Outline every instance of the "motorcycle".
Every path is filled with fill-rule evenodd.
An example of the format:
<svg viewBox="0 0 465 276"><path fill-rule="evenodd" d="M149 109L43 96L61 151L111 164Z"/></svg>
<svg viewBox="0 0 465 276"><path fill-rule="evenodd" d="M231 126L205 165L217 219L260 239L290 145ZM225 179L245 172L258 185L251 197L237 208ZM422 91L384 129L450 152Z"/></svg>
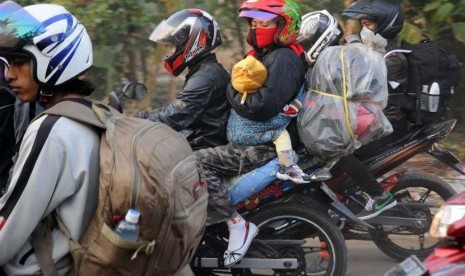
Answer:
<svg viewBox="0 0 465 276"><path fill-rule="evenodd" d="M242 181L250 188L260 192L243 197L236 201L239 211L246 217L261 227L267 227L262 217L261 212L265 212L269 207L284 203L296 205L300 207L311 208L318 205L311 201L307 202L309 198L318 199L318 194L311 196L316 187L320 186L326 194L331 193L327 187L334 191L333 202L340 201L353 212L328 209L331 220L341 229L345 239L372 240L381 251L395 260L400 261L411 255L415 255L422 259L431 253L434 248L439 243L438 239L427 234L432 222L433 217L445 200L456 194L455 190L446 182L435 175L422 173L415 173L402 171L383 177L380 183L384 189L393 193L398 202L397 206L363 223L352 217L353 213L357 213L365 206L366 195L354 182L350 182L347 175L336 175L325 183L315 183L298 187L291 183L274 179L274 173L272 180L258 179ZM368 154L358 156L367 166L372 174L377 178L381 177L416 155L426 152L465 176L465 166L448 150L441 147L438 142L449 135L455 126L457 120L449 120L438 123L433 123L416 127L402 138L377 150ZM310 156L301 151L299 165L309 174L318 169L321 165ZM221 258L213 258L215 268L221 269ZM255 256L254 248L262 246L253 244L249 253ZM270 214L277 213L283 206L271 209ZM222 229L211 240L219 239L219 233L228 233ZM199 260L196 265L200 269L206 267ZM214 255L224 250L224 245L218 245L218 251ZM319 215L326 209L318 207ZM314 263L305 264L306 268L311 267ZM287 222L283 221L279 222L287 226ZM215 247L212 242L208 247ZM210 263L207 267L214 269ZM216 228L212 228L212 232L216 232ZM288 216L292 215L290 210Z"/></svg>
<svg viewBox="0 0 465 276"><path fill-rule="evenodd" d="M215 275L219 273L235 275L344 275L347 267L347 251L344 238L337 226L333 223L328 215L328 210L330 209L344 216L347 220L360 223L366 227L371 227L359 220L341 203L324 183L312 186L302 185L298 186L286 181L281 183L277 183L260 192L259 197L254 200L261 203L254 207L242 203L238 209L240 213L259 227L259 232L252 243L245 257L237 264L229 268L223 266L223 254L227 246L228 230L226 224L221 224L207 227L203 240L198 249L191 264L195 275Z"/></svg>
<svg viewBox="0 0 465 276"><path fill-rule="evenodd" d="M421 263L415 255L409 257L385 273L386 276L403 275L411 276L430 275L439 275L446 276L465 275L465 217L465 191L448 200L439 210L434 219L430 230L430 234L442 240L441 244L435 248L433 252Z"/></svg>
<svg viewBox="0 0 465 276"><path fill-rule="evenodd" d="M448 136L455 126L457 120L449 120L437 123L433 123L415 128L401 139L385 146L375 152L359 157L369 169L375 178L383 177L380 183L385 190L391 192L395 197L398 203L394 208L388 210L373 218L366 220L374 229L365 228L339 220L336 215L332 217L338 223L346 239L372 240L383 253L395 260L400 261L413 254L422 259L430 254L439 241L435 238L428 235L432 220L441 205L457 192L449 184L434 174L409 172L402 171L382 177L416 155L425 152L436 158L461 174L465 176L465 166L448 150L439 145L439 141ZM366 196L354 182L347 181L347 175L337 175L327 182L328 186L335 191L339 199L355 213L363 208Z"/></svg>
<svg viewBox="0 0 465 276"><path fill-rule="evenodd" d="M328 210L355 225L359 224L363 227L370 228L369 224L360 220L345 206L339 201L334 193L323 183L316 183L312 185L296 185L288 180L268 186L265 190L260 191L259 196L254 201L260 203L254 206L245 201L238 205L238 210L243 216L257 225L259 230L246 255L240 262L228 268L224 267L223 254L227 247L228 230L226 223L208 226L201 242L193 257L191 265L193 272L197 275L215 275L220 274L243 275L344 275L347 267L347 250L344 238L339 228L331 220ZM121 98L138 99L145 97L146 89L143 84L129 83L123 89L122 93L111 92L109 96L110 105L122 112Z"/></svg>
<svg viewBox="0 0 465 276"><path fill-rule="evenodd" d="M449 120L438 123L433 123L416 127L404 137L367 154L357 156L361 159L375 178L382 178L380 183L385 190L391 192L399 203L394 207L371 219L365 220L372 228L353 223L330 211L330 215L333 221L341 229L345 239L370 240L385 254L395 260L400 261L413 254L422 259L430 254L439 241L427 233L433 218L439 208L447 199L456 194L455 190L446 182L437 176L432 174L401 171L382 177L416 155L424 152L428 153L465 176L465 166L448 150L441 147L438 142L448 135L455 128L456 120ZM351 181L347 175L343 174L334 176L326 182L336 195L337 199L343 203L354 213L360 212L364 206L368 197L355 182ZM261 176L243 184L251 189L260 190L263 185L272 182L265 190L277 190L279 194L283 183L275 179L274 174L270 181L266 173L255 173ZM301 148L299 165L308 175L322 166ZM239 210L244 203L255 208L261 205L260 192L235 201L240 202ZM270 171L275 164L268 164L256 170ZM233 191L230 196L236 195Z"/></svg>

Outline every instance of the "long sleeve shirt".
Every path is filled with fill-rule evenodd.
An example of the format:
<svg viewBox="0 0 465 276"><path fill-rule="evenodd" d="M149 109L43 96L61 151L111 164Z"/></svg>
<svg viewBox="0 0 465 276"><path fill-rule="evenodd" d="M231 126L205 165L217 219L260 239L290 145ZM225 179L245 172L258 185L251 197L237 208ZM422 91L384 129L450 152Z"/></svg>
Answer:
<svg viewBox="0 0 465 276"><path fill-rule="evenodd" d="M45 115L31 123L24 136L8 189L5 195L0 198L0 265L8 275L30 275L40 273L36 257L33 251L30 238L38 223L53 211L61 218L73 238L78 239L82 236L97 207L99 172L99 152L100 138L97 132L93 127L79 123L64 117L60 117L53 126L35 162L29 165L31 152L37 145L36 139L42 123L50 116ZM60 230L54 229L52 233L53 251L53 259L60 276L69 273L70 265L69 242ZM27 170L31 165L33 170Z"/></svg>

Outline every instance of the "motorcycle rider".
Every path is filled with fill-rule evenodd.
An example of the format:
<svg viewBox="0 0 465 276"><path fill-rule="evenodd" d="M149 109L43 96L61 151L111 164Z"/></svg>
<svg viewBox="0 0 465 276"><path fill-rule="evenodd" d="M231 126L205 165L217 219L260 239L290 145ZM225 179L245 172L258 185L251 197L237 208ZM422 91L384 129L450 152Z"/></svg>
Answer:
<svg viewBox="0 0 465 276"><path fill-rule="evenodd" d="M50 213L55 212L65 225L74 239L79 240L94 213L97 206L99 175L99 154L100 136L95 128L64 117L44 115L31 123L25 133L7 192L0 199L0 264L7 275L53 275L46 271L49 267L43 270L39 267L40 257L33 248L34 236L41 233L35 230ZM21 102L34 102L39 98L41 104L48 108L64 100L90 104L85 98L93 92L93 85L85 79L85 74L92 64L92 44L84 26L62 6L51 4L37 4L23 7L12 1L7 1L0 4L0 14L4 24L0 29L0 55L9 61L10 67L6 75L12 90ZM56 228L52 232L53 256L54 264L60 276L70 274L71 260L68 238Z"/></svg>
<svg viewBox="0 0 465 276"><path fill-rule="evenodd" d="M283 180L290 180L296 183L308 183L313 180L317 180L323 175L318 172L311 175L305 174L297 164L291 141L290 135L286 128L293 118L295 118L300 110L305 93L305 87L302 87L296 98L284 107L282 112L275 116L264 120L258 120L250 119L250 115L242 110L237 103L239 95L241 98L240 105L251 104L246 102L248 95L252 93L256 93L262 89L267 90L263 85L267 79L268 70L262 62L264 60L263 53L267 51L267 48L272 47L274 35L278 24L277 20L273 20L278 16L268 18L257 14L253 11L255 13L246 14L242 17L250 21L251 28L261 35L263 41L252 41L251 36L248 36L249 44L253 45L253 50L249 51L244 59L235 64L233 68L231 85L228 89L228 96L233 107L228 124L227 133L228 141L233 143L245 145L258 145L273 142L276 148L279 166L276 177ZM299 44L290 44L295 53L304 60L303 49ZM237 113L235 109L241 110L242 116ZM273 88L268 80L268 86ZM319 180L326 180L329 178L325 178ZM252 118L259 118L258 115Z"/></svg>
<svg viewBox="0 0 465 276"><path fill-rule="evenodd" d="M13 122L15 97L12 92L5 77L6 70L8 69L8 62L4 58L0 58L0 119L1 117L0 126L0 196L2 189L6 186L9 174L10 167L12 166L12 159L14 152L15 139L14 132Z"/></svg>
<svg viewBox="0 0 465 276"><path fill-rule="evenodd" d="M361 219L368 219L374 217L383 211L395 206L396 202L392 195L384 191L381 186L372 175L364 164L357 158L353 154L349 154L340 158L331 169L331 173L335 175L346 173L361 186L364 191L370 195L364 210L356 215ZM343 34L342 29L335 18L325 10L308 13L303 16L302 25L297 41L303 45L306 52L307 60L312 67L316 61L320 53L330 46L338 45L339 41ZM376 203L384 207L378 209L369 207ZM309 78L311 69L309 69L308 76Z"/></svg>
<svg viewBox="0 0 465 276"><path fill-rule="evenodd" d="M404 18L400 3L396 0L359 0L345 9L342 14L344 18L358 20L362 28L359 35L350 34L346 38L347 43L354 43L361 42L367 44L381 52L384 56L387 68L387 77L389 92L402 93L406 91L408 82L408 62L405 54L393 50L397 48L397 40L398 35L403 28ZM388 102L388 105L383 111L393 127L393 132L387 136L363 146L354 153L357 156L363 157L391 143L403 138L409 130L410 124L408 120L408 113L404 111L399 107Z"/></svg>
<svg viewBox="0 0 465 276"><path fill-rule="evenodd" d="M216 55L212 51L222 44L222 40L219 26L214 18L206 12L198 9L185 9L175 13L165 20L158 24L150 36L151 40L165 47L164 67L170 74L177 76L183 72L185 68L189 69L182 89L170 104L152 111L140 112L135 116L145 119L162 122L179 131L185 136L194 150L226 144L226 126L229 115L230 108L226 98L225 90L230 80L230 75L217 60Z"/></svg>
<svg viewBox="0 0 465 276"><path fill-rule="evenodd" d="M300 25L301 17L297 4L289 0L249 0L243 2L239 10L239 18L245 18L249 26L247 41L254 49L257 59L261 60L267 69L268 76L264 84L257 92L248 95L242 105L242 94L236 92L232 87L228 87L228 99L232 107L237 114L252 121L265 121L279 114L288 103L296 97L304 83L304 75L307 68L304 60L293 49L298 50L300 46L295 43ZM230 234L228 248L224 255L226 267L238 262L246 253L252 241L258 230L254 224L246 221L238 214L235 207L231 202L228 188L222 178L226 176L236 176L250 171L263 165L276 156L274 146L269 143L252 146L241 145L229 142L227 145L204 149L195 152L205 171L208 185L214 185L217 189L216 197L224 202L215 209L217 217L209 218L210 223L227 221Z"/></svg>
<svg viewBox="0 0 465 276"><path fill-rule="evenodd" d="M2 141L0 141L1 146L0 153L1 157L0 172L0 196L6 192L8 180L18 153L20 145L27 127L34 117L43 111L43 107L36 101L32 102L21 102L12 92L6 79L6 70L2 75L4 79L0 81L5 83L0 90L2 90L0 96L2 103L2 107L0 107L0 116L3 120L0 127L2 134L0 134ZM5 59L5 64L9 63Z"/></svg>
<svg viewBox="0 0 465 276"><path fill-rule="evenodd" d="M404 18L400 3L396 0L359 0L345 9L342 14L343 18L355 20L358 20L362 28L359 35L355 34L348 34L345 39L349 43L362 42L376 48L384 55L388 72L388 87L390 93L402 93L406 92L408 81L408 66L407 57L403 53L391 50L398 49L398 35L403 28ZM392 134L378 141L371 143L369 147L364 147L358 152L362 154L369 152L373 149L397 140L404 136L408 132L410 124L407 117L408 113L388 102L388 106L383 111L391 123L394 130Z"/></svg>

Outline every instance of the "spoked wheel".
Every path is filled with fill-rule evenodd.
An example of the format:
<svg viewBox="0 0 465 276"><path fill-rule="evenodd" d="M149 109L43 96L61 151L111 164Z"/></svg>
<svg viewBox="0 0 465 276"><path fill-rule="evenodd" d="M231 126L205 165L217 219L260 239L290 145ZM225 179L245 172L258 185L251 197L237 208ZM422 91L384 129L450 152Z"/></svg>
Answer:
<svg viewBox="0 0 465 276"><path fill-rule="evenodd" d="M291 204L281 204L260 210L252 215L248 219L256 224L260 229L256 239L269 240L285 240L299 241L298 245L294 244L287 244L284 241L282 245L277 246L277 252L281 258L296 258L298 265L297 269L262 270L251 270L252 275L344 275L346 271L347 257L347 251L345 242L341 232L330 220L325 214L306 206L299 206Z"/></svg>
<svg viewBox="0 0 465 276"><path fill-rule="evenodd" d="M370 234L375 244L383 253L397 261L401 261L413 254L422 259L429 255L438 244L439 240L429 235L429 229L433 218L442 204L450 197L456 194L455 190L446 182L435 176L427 174L411 173L407 173L402 178L390 191L396 196L398 202L407 203L423 203L421 207L409 207L409 215L413 218L418 218L425 219L426 223L416 223L414 227L379 225L374 230L370 230ZM387 210L382 214L396 216L396 211ZM402 216L405 216L404 211Z"/></svg>

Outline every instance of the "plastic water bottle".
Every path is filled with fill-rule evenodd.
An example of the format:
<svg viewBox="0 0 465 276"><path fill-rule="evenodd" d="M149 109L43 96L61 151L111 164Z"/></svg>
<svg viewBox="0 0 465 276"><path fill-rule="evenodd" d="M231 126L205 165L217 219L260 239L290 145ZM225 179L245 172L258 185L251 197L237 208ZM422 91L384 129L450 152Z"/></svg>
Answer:
<svg viewBox="0 0 465 276"><path fill-rule="evenodd" d="M422 111L428 111L429 99L429 94L428 90L429 86L427 85L422 85L422 89L420 95L420 107Z"/></svg>
<svg viewBox="0 0 465 276"><path fill-rule="evenodd" d="M116 226L114 231L121 237L126 240L132 242L136 242L139 236L139 232L140 230L138 225L138 221L140 216L140 212L138 210L134 209L129 209L125 217L125 219L121 220Z"/></svg>
<svg viewBox="0 0 465 276"><path fill-rule="evenodd" d="M429 91L430 97L428 104L428 108L429 112L437 112L439 106L439 102L440 88L438 83L437 82L433 82L431 86Z"/></svg>

